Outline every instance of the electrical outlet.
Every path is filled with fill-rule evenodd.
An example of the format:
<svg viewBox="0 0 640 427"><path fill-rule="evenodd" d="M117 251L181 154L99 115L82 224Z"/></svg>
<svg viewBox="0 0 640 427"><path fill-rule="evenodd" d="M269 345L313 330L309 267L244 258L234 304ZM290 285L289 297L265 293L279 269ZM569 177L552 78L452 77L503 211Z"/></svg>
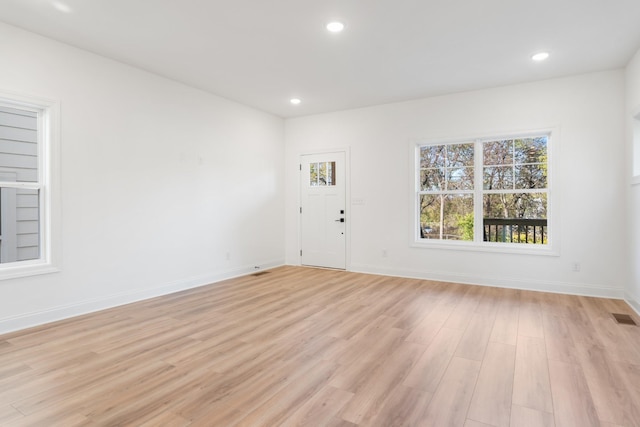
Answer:
<svg viewBox="0 0 640 427"><path fill-rule="evenodd" d="M382 257L385 257L385 259L388 255L387 249L382 249Z"/></svg>
<svg viewBox="0 0 640 427"><path fill-rule="evenodd" d="M579 272L581 268L581 266L579 262L573 262L572 265L572 271L575 272Z"/></svg>

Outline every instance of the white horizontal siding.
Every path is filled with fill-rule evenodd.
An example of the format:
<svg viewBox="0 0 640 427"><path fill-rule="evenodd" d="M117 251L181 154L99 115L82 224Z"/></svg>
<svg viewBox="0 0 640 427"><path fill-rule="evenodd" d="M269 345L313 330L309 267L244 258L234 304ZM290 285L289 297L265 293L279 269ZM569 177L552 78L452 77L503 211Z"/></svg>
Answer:
<svg viewBox="0 0 640 427"><path fill-rule="evenodd" d="M19 141L5 140L0 139L0 153L6 154L21 155L26 155L30 156L37 157L37 144L20 142Z"/></svg>
<svg viewBox="0 0 640 427"><path fill-rule="evenodd" d="M20 189L17 193L17 208L38 208L39 206L38 194L36 190L28 190Z"/></svg>
<svg viewBox="0 0 640 427"><path fill-rule="evenodd" d="M34 234L32 233L38 234L39 232L38 222L36 221L18 221L17 224L17 233L18 235L29 234Z"/></svg>
<svg viewBox="0 0 640 427"><path fill-rule="evenodd" d="M18 261L25 260L39 259L40 255L39 247L35 246L31 246L33 247L28 247L18 248L17 255L17 259Z"/></svg>
<svg viewBox="0 0 640 427"><path fill-rule="evenodd" d="M39 243L39 239L37 234L21 234L23 235L18 234L17 236L18 246L19 248L32 247L37 247Z"/></svg>
<svg viewBox="0 0 640 427"><path fill-rule="evenodd" d="M0 171L5 176L15 176L15 181L24 182L38 182L38 148L37 113L6 107L0 107ZM39 258L39 202L37 190L18 189L16 193L14 205L16 212L16 222L12 224L3 223L3 227L12 227L16 235L16 245L17 261Z"/></svg>
<svg viewBox="0 0 640 427"><path fill-rule="evenodd" d="M5 107L0 107L0 126L36 130L37 128L37 118L37 113L28 111Z"/></svg>
<svg viewBox="0 0 640 427"><path fill-rule="evenodd" d="M0 153L0 166L3 170L10 169L26 169L37 170L37 157L28 155L18 155L12 154Z"/></svg>
<svg viewBox="0 0 640 427"><path fill-rule="evenodd" d="M5 126L1 126L0 129L0 139L16 141L27 143L37 143L37 131L35 130ZM2 115L7 113L0 113Z"/></svg>
<svg viewBox="0 0 640 427"><path fill-rule="evenodd" d="M22 220L27 221L37 221L39 216L38 208L17 208L17 212L18 222Z"/></svg>

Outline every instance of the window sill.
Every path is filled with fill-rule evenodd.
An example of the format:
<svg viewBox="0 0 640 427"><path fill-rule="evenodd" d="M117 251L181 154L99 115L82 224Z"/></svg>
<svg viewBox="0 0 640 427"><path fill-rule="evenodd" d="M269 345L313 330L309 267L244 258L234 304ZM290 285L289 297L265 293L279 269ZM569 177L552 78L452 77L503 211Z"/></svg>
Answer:
<svg viewBox="0 0 640 427"><path fill-rule="evenodd" d="M424 239L420 239L413 242L410 246L415 248L462 251L480 252L489 253L497 253L521 255L552 256L559 256L559 251L550 245L540 245L509 243L492 243L484 242L480 243L461 241L445 241Z"/></svg>
<svg viewBox="0 0 640 427"><path fill-rule="evenodd" d="M5 280L52 273L59 272L59 268L51 263L47 263L41 260L34 260L32 261L24 261L13 263L9 265L0 266L0 281Z"/></svg>

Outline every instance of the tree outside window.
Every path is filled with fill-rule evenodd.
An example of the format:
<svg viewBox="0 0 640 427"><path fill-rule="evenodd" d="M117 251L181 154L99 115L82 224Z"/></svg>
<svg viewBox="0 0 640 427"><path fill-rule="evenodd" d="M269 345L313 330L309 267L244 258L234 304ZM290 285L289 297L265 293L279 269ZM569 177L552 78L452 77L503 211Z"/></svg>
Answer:
<svg viewBox="0 0 640 427"><path fill-rule="evenodd" d="M480 241L500 243L548 244L549 240L547 222L549 206L548 193L548 154L549 134L500 139L496 138L443 144L420 145L418 151L418 188L417 195L419 214L418 235L420 239L433 240Z"/></svg>

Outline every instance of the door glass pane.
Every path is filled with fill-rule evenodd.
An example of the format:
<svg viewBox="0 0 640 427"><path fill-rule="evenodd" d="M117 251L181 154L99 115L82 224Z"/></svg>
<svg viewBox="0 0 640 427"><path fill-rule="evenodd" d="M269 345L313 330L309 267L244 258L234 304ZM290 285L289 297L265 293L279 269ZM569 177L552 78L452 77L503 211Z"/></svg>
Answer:
<svg viewBox="0 0 640 427"><path fill-rule="evenodd" d="M310 163L309 168L309 180L310 186L336 186L335 167L335 162L319 162L317 163Z"/></svg>

